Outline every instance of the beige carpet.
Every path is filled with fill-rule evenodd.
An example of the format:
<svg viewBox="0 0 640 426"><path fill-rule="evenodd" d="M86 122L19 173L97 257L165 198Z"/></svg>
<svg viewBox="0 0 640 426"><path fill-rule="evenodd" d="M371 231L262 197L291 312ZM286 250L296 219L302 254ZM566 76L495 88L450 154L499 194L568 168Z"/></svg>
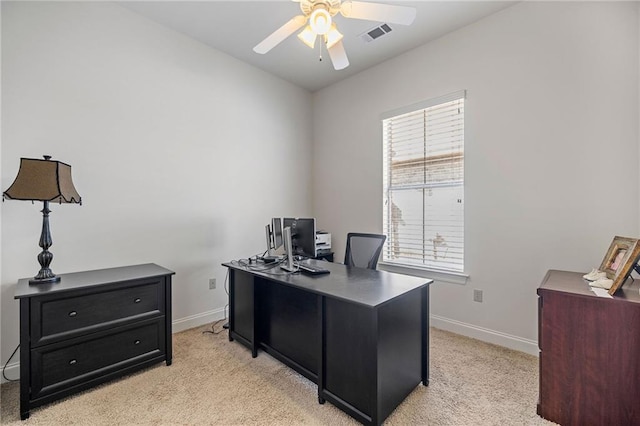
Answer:
<svg viewBox="0 0 640 426"><path fill-rule="evenodd" d="M210 327L202 327L174 334L174 364L168 368L163 364L31 411L31 418L24 422L19 421L19 387L16 382L3 385L1 391L1 424L44 425L291 425L297 424L321 425L346 425L357 424L354 420L330 404L318 405L315 385L263 352L254 360L247 349L235 342L228 342L226 331L218 335L202 334ZM384 423L390 425L552 425L536 415L538 384L538 358L432 328L431 337L430 387L418 386Z"/></svg>

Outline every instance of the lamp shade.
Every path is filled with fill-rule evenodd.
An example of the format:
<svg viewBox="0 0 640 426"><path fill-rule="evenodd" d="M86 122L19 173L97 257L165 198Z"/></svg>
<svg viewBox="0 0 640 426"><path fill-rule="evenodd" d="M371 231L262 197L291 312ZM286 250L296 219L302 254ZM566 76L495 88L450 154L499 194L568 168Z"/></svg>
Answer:
<svg viewBox="0 0 640 426"><path fill-rule="evenodd" d="M311 48L314 48L317 35L316 33L312 31L311 27L308 24L305 29L301 32L298 34L298 38Z"/></svg>
<svg viewBox="0 0 640 426"><path fill-rule="evenodd" d="M309 20L309 24L311 28L316 34L320 35L324 35L330 30L332 21L330 13L326 9L322 8L318 8L313 11L310 16Z"/></svg>
<svg viewBox="0 0 640 426"><path fill-rule="evenodd" d="M51 161L49 156L45 156L45 160L39 159L21 158L19 171L15 180L9 188L3 193L3 197L17 200L48 201L62 203L77 203L81 204L81 198L74 186L71 174L71 166L65 163L58 161Z"/></svg>
<svg viewBox="0 0 640 426"><path fill-rule="evenodd" d="M335 23L331 25L331 29L329 31L325 36L326 44L327 49L331 49L336 43L343 39L343 35L338 31L336 26Z"/></svg>

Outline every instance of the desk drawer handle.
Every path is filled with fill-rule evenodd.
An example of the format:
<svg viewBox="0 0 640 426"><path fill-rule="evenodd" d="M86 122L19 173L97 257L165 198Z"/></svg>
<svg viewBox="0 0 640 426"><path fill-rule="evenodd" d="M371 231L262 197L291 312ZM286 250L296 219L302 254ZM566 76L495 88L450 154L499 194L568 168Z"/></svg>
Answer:
<svg viewBox="0 0 640 426"><path fill-rule="evenodd" d="M77 312L75 311L70 311L68 315L69 317L73 317L77 316Z"/></svg>
<svg viewBox="0 0 640 426"><path fill-rule="evenodd" d="M136 304L141 302L141 298L135 298L134 300L134 304L135 302Z"/></svg>
<svg viewBox="0 0 640 426"><path fill-rule="evenodd" d="M73 359L69 361L69 365L73 365L77 363L77 360L75 359Z"/></svg>
<svg viewBox="0 0 640 426"><path fill-rule="evenodd" d="M142 342L139 340L135 340L134 343L134 345L138 345Z"/></svg>

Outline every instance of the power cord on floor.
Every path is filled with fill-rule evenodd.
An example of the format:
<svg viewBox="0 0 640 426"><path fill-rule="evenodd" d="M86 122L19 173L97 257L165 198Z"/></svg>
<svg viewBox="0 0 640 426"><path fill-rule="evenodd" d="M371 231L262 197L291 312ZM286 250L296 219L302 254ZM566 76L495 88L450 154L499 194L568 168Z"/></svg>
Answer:
<svg viewBox="0 0 640 426"><path fill-rule="evenodd" d="M226 304L224 308L224 318L214 322L211 327L211 330L206 330L201 333L205 334L212 334L216 335L221 333L229 328L228 321L227 323L228 318L227 314L228 304ZM225 277L224 289L228 297L229 295L228 286L229 270L227 268L227 273ZM215 327L225 320L225 323L219 331L215 331Z"/></svg>
<svg viewBox="0 0 640 426"><path fill-rule="evenodd" d="M214 322L211 327L211 330L207 330L203 331L203 334L212 334L216 335L221 333L230 327L228 327L227 317L227 313L228 303L224 308L224 318ZM223 321L225 321L225 323L220 330L216 331L215 332L215 327Z"/></svg>
<svg viewBox="0 0 640 426"><path fill-rule="evenodd" d="M16 382L20 380L18 379L9 379L5 374L5 370L7 366L13 357L16 353L20 346L21 345L18 345L13 352L5 364L2 369L2 376L6 381L11 382Z"/></svg>
<svg viewBox="0 0 640 426"><path fill-rule="evenodd" d="M226 318L223 318L213 323L211 327L211 330L206 330L201 333L206 334L211 334L216 335L221 333L226 330L225 329L224 327L217 331L215 331L215 327L219 324L224 321L226 321Z"/></svg>

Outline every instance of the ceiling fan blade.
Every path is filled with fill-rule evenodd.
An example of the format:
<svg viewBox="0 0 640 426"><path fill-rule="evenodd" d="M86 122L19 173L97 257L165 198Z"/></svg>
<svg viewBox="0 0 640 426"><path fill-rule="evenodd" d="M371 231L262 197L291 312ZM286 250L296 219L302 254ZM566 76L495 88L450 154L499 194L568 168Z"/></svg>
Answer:
<svg viewBox="0 0 640 426"><path fill-rule="evenodd" d="M333 65L335 70L340 70L345 68L350 65L342 42L343 41L338 41L340 42L335 43L332 47L328 49L328 52Z"/></svg>
<svg viewBox="0 0 640 426"><path fill-rule="evenodd" d="M416 9L412 7L393 5L374 3L355 1L345 1L341 6L340 13L347 18L351 18L406 25L410 25L414 20L416 16Z"/></svg>
<svg viewBox="0 0 640 426"><path fill-rule="evenodd" d="M303 15L297 15L279 28L252 49L257 53L265 54L299 29L306 24L307 18Z"/></svg>

